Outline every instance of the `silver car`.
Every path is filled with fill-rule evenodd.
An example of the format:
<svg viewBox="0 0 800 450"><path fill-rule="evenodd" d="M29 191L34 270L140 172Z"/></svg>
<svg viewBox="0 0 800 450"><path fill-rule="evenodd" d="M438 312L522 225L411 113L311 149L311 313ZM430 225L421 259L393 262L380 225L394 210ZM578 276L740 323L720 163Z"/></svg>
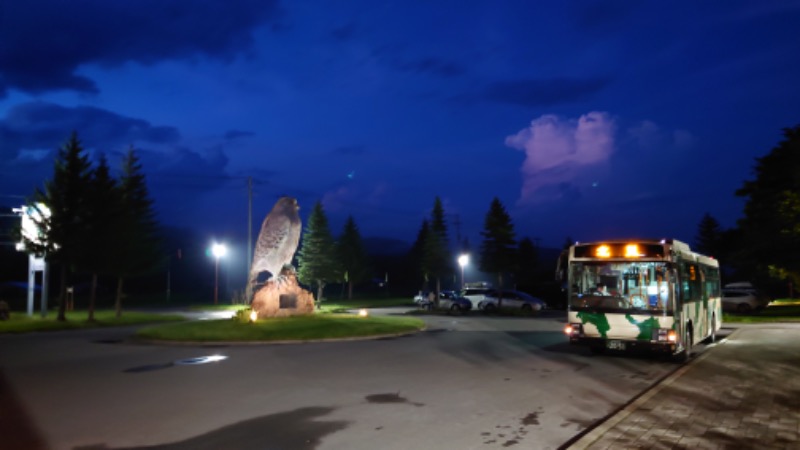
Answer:
<svg viewBox="0 0 800 450"><path fill-rule="evenodd" d="M502 290L502 308L505 310L518 310L524 313L537 313L546 308L546 303L540 299L524 292L513 290ZM478 304L478 308L488 313L496 311L500 303L500 294L496 291L492 291Z"/></svg>
<svg viewBox="0 0 800 450"><path fill-rule="evenodd" d="M722 308L726 311L742 313L747 313L764 308L770 303L771 299L763 293L753 288L722 288Z"/></svg>

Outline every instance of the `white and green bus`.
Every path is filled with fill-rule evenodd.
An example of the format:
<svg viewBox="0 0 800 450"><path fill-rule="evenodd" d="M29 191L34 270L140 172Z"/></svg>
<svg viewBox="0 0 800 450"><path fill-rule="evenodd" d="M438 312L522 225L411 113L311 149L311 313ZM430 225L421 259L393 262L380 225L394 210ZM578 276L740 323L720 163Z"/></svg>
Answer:
<svg viewBox="0 0 800 450"><path fill-rule="evenodd" d="M676 240L632 240L585 243L577 243L568 248L566 274L568 296L568 314L565 332L572 344L588 345L592 351L645 349L674 355L682 359L690 358L693 345L704 340L713 341L722 321L719 263L716 259L693 252L687 244Z"/></svg>

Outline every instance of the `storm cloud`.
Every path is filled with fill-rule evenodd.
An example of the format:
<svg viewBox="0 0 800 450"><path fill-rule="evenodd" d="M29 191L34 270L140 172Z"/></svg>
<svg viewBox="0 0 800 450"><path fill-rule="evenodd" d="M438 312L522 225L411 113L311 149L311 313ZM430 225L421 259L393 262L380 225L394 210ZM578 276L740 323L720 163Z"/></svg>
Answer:
<svg viewBox="0 0 800 450"><path fill-rule="evenodd" d="M575 79L571 78L555 78L553 79L534 79L496 82L489 85L483 94L484 98L491 101L526 106L550 106L563 103L583 100L605 88L609 81L604 78Z"/></svg>
<svg viewBox="0 0 800 450"><path fill-rule="evenodd" d="M171 59L185 59L201 55L222 59L230 59L251 49L253 29L280 16L276 1L246 0L213 0L193 1L171 0L144 0L133 2L112 2L100 0L89 0L66 2L59 0L35 0L23 2L5 2L0 20L0 99L12 88L29 93L40 93L53 90L69 90L94 94L99 91L94 81L79 73L80 66L88 64L111 66L132 62L148 65Z"/></svg>

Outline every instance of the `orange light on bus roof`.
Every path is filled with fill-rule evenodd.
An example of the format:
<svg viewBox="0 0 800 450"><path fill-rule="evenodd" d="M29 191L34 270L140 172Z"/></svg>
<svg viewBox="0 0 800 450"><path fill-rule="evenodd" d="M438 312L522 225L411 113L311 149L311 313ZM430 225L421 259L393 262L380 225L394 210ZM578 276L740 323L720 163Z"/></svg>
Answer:
<svg viewBox="0 0 800 450"><path fill-rule="evenodd" d="M596 255L597 257L606 258L610 257L611 255L610 247L607 245L601 245L597 247L596 251Z"/></svg>
<svg viewBox="0 0 800 450"><path fill-rule="evenodd" d="M639 257L640 255L639 249L637 244L629 244L625 246L625 257Z"/></svg>

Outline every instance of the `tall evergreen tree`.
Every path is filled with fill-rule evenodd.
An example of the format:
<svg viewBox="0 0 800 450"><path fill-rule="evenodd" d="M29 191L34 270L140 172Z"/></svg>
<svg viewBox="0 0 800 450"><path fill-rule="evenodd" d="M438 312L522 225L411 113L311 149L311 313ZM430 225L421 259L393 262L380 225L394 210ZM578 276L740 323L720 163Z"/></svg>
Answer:
<svg viewBox="0 0 800 450"><path fill-rule="evenodd" d="M759 270L770 274L776 278L790 278L797 284L800 280L800 259L796 257L800 252L800 182L800 125L782 130L785 138L764 157L757 158L753 172L756 178L745 182L735 195L746 198L744 217L738 222L743 235L742 244L746 259L759 262Z"/></svg>
<svg viewBox="0 0 800 450"><path fill-rule="evenodd" d="M431 215L430 226L430 232L425 236L423 256L423 265L427 273L434 277L435 281L435 294L437 304L441 290L441 279L453 273L453 259L450 251L444 210L440 199L437 195L435 199Z"/></svg>
<svg viewBox="0 0 800 450"><path fill-rule="evenodd" d="M432 231L436 233L445 244L449 246L449 241L444 209L440 197L436 196L435 199L433 208L431 214L430 226Z"/></svg>
<svg viewBox="0 0 800 450"><path fill-rule="evenodd" d="M353 286L367 278L368 274L368 265L367 256L359 230L352 216L349 216L346 222L342 233L337 243L337 253L339 262L344 273L344 281L347 286L347 298L352 299Z"/></svg>
<svg viewBox="0 0 800 450"><path fill-rule="evenodd" d="M409 258L411 266L415 268L417 275L422 279L421 290L425 291L428 280L428 273L425 264L425 247L428 236L431 232L430 228L430 224L428 220L424 219L418 232L416 239L409 252Z"/></svg>
<svg viewBox="0 0 800 450"><path fill-rule="evenodd" d="M319 200L315 205L308 220L301 240L302 244L298 254L298 276L301 281L308 284L316 285L317 289L316 301L318 305L322 301L324 288L327 283L341 278L341 272L336 262L336 249L334 240L330 231L328 221L321 202Z"/></svg>
<svg viewBox="0 0 800 450"><path fill-rule="evenodd" d="M122 312L123 283L126 278L151 272L159 269L164 260L156 217L139 160L131 146L122 161L122 171L119 181L119 203L121 213L116 217L120 220L114 225L117 231L117 239L113 251L113 272L117 277L117 285L115 303L116 317L120 317Z"/></svg>
<svg viewBox="0 0 800 450"><path fill-rule="evenodd" d="M538 263L538 254L537 249L533 242L530 238L526 237L519 241L518 250L518 265L516 275L517 284L520 286L532 287L537 279Z"/></svg>
<svg viewBox="0 0 800 450"><path fill-rule="evenodd" d="M79 270L89 273L92 276L87 321L94 321L94 314L96 301L98 274L108 274L113 266L113 255L112 250L117 242L117 227L122 213L120 193L115 180L111 177L109 167L105 155L101 154L97 166L92 172L90 187L86 198L89 206L86 227L88 234L86 251L79 262Z"/></svg>
<svg viewBox="0 0 800 450"><path fill-rule="evenodd" d="M36 190L31 207L38 210L38 204L43 204L49 212L49 218L40 210L38 224L42 234L40 242L26 240L25 244L29 251L45 257L47 261L59 264L61 274L59 294L59 308L57 321L65 321L66 303L67 299L66 290L71 274L87 248L88 231L86 226L88 218L87 194L89 190L91 171L91 166L76 132L73 132L70 137L59 150L55 162L53 178L47 181L43 190Z"/></svg>
<svg viewBox="0 0 800 450"><path fill-rule="evenodd" d="M503 290L504 274L515 272L517 267L517 251L514 228L510 217L505 208L496 196L491 203L490 208L485 217L484 228L481 234L483 238L480 255L479 268L484 272L497 274L498 289ZM502 307L502 293L498 300L498 307Z"/></svg>
<svg viewBox="0 0 800 450"><path fill-rule="evenodd" d="M698 230L695 238L694 247L697 252L719 258L721 255L720 247L723 231L718 221L708 213L705 213L698 225Z"/></svg>

